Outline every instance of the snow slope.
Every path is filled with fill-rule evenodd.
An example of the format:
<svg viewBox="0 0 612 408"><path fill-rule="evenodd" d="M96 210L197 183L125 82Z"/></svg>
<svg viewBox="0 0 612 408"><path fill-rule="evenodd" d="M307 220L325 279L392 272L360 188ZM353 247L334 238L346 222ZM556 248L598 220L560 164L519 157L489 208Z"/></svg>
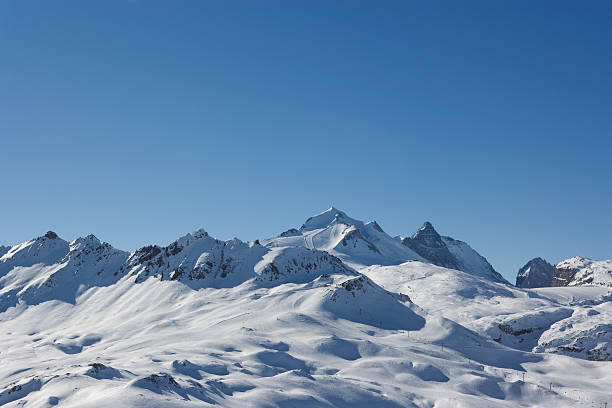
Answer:
<svg viewBox="0 0 612 408"><path fill-rule="evenodd" d="M181 281L151 276L139 283L134 275L126 274L115 285L92 287L80 294L74 304L55 300L29 306L23 303L0 314L0 339L3 345L0 355L0 405L8 407L106 407L127 406L167 407L211 406L236 407L402 407L579 406L582 389L589 387L590 399L604 400L612 374L606 364L546 354L538 355L504 347L442 317L431 316L402 296L386 292L367 278L342 272L319 275L301 283L280 283L272 286L253 278L233 287L195 289ZM567 374L578 370L585 372L578 382ZM556 384L551 391L546 388L551 380Z"/></svg>
<svg viewBox="0 0 612 408"><path fill-rule="evenodd" d="M489 339L519 350L556 353L594 360L612 360L607 351L612 333L608 317L612 310L612 292L600 287L566 288L544 288L537 290L524 290L457 271L419 262L409 262L396 266L371 266L360 271L389 291L406 294L430 314L447 317Z"/></svg>
<svg viewBox="0 0 612 408"><path fill-rule="evenodd" d="M599 406L608 400L612 369L608 350L612 294L602 285L524 290L498 281L489 273L474 273L481 260L463 246L444 237L440 238L452 256L471 266L469 272L435 266L396 239L390 237L375 223L362 223L333 208L306 221L302 227L261 243L217 240L203 230L194 231L166 246L150 245L128 254L90 235L67 243L52 232L7 250L0 259L0 407L178 407L201 406L240 407L432 407Z"/></svg>

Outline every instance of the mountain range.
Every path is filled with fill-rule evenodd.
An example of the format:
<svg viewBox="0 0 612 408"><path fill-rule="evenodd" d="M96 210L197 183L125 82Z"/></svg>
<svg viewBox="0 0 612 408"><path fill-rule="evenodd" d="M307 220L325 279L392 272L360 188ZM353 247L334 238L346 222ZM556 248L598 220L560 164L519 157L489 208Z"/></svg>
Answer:
<svg viewBox="0 0 612 408"><path fill-rule="evenodd" d="M261 241L217 240L201 228L165 246L152 244L131 252L121 251L91 235L67 242L52 231L22 244L0 248L0 407L202 406L339 407L365 406L397 407L470 406L575 406L589 395L590 403L605 401L612 372L612 305L610 262L574 257L553 266L539 258L530 261L517 275L517 287L508 283L486 259L464 242L439 234L429 221L408 238L389 236L376 221L362 222L333 207L278 235ZM581 372L581 382L576 385L574 373Z"/></svg>

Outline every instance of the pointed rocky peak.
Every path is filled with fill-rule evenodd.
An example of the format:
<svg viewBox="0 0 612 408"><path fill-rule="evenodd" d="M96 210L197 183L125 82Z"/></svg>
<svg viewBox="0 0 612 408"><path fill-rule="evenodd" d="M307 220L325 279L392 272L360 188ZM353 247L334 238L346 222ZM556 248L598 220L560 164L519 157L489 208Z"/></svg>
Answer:
<svg viewBox="0 0 612 408"><path fill-rule="evenodd" d="M100 240L94 235L93 234L89 234L88 236L82 237L77 238L70 242L70 246L71 250L77 249L83 247L96 247L101 245L102 244Z"/></svg>
<svg viewBox="0 0 612 408"><path fill-rule="evenodd" d="M441 248L446 247L441 237L430 222L426 221L409 240L415 241L429 248Z"/></svg>
<svg viewBox="0 0 612 408"><path fill-rule="evenodd" d="M56 233L52 231L49 231L42 237L50 239L55 239L59 238L57 234Z"/></svg>
<svg viewBox="0 0 612 408"><path fill-rule="evenodd" d="M69 250L69 244L52 231L48 231L45 235L40 236L34 239L11 247L1 258L8 268L9 264L13 266L30 266L39 263L51 264L57 262L67 254Z"/></svg>
<svg viewBox="0 0 612 408"><path fill-rule="evenodd" d="M75 259L84 258L92 254L96 261L100 261L104 258L111 256L123 256L127 258L128 253L115 248L111 245L98 239L95 235L91 234L86 236L77 238L69 243L70 251L66 256L63 261L73 260Z"/></svg>
<svg viewBox="0 0 612 408"><path fill-rule="evenodd" d="M355 220L349 217L343 212L333 207L331 207L323 212L313 216L307 219L300 229L301 230L310 230L324 228L334 223L340 222L346 224L352 224L356 222Z"/></svg>
<svg viewBox="0 0 612 408"><path fill-rule="evenodd" d="M208 234L204 229L200 228L179 238L163 249L165 249L165 253L169 256L175 255L179 253L184 249L192 246L204 240L217 241Z"/></svg>
<svg viewBox="0 0 612 408"><path fill-rule="evenodd" d="M555 273L555 267L540 257L537 257L532 259L518 271L516 281L516 286L525 288L548 287L552 285L553 276Z"/></svg>

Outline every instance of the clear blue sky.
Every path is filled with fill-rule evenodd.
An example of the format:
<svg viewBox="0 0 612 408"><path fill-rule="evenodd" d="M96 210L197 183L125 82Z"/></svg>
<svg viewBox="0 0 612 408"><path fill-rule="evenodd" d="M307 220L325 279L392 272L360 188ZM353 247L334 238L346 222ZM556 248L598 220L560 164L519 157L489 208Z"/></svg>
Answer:
<svg viewBox="0 0 612 408"><path fill-rule="evenodd" d="M131 250L149 243L165 244L200 226L219 238L257 239L272 236L333 205L362 220L376 219L389 234L410 235L427 219L442 233L467 241L512 282L517 269L532 257L541 256L553 262L578 254L599 259L612 258L612 2L606 1L369 1L4 1L0 2L0 132L1 146L0 243L17 243L53 230L68 240L91 232L117 247Z"/></svg>

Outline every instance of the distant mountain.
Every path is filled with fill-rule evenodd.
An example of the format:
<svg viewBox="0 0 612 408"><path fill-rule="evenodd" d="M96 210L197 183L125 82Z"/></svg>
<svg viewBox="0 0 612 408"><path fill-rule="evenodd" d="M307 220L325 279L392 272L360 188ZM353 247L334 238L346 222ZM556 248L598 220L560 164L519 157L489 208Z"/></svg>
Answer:
<svg viewBox="0 0 612 408"><path fill-rule="evenodd" d="M552 282L552 286L577 286L589 284L612 287L612 260L608 260L598 261L583 257L577 256L561 261L555 266L556 272Z"/></svg>
<svg viewBox="0 0 612 408"><path fill-rule="evenodd" d="M440 236L430 222L425 222L421 228L411 237L401 239L402 244L411 249L429 262L442 267L460 270L468 273L498 282L508 283L490 264L486 259L464 242L445 236Z"/></svg>
<svg viewBox="0 0 612 408"><path fill-rule="evenodd" d="M550 264L541 258L535 258L530 261L520 269L517 275L516 285L525 288L550 287L593 285L612 287L612 260L597 261L584 257L576 256L560 262L554 266Z"/></svg>
<svg viewBox="0 0 612 408"><path fill-rule="evenodd" d="M552 286L553 277L555 274L555 267L543 259L538 257L531 260L519 270L516 280L516 286L524 288L548 287Z"/></svg>

